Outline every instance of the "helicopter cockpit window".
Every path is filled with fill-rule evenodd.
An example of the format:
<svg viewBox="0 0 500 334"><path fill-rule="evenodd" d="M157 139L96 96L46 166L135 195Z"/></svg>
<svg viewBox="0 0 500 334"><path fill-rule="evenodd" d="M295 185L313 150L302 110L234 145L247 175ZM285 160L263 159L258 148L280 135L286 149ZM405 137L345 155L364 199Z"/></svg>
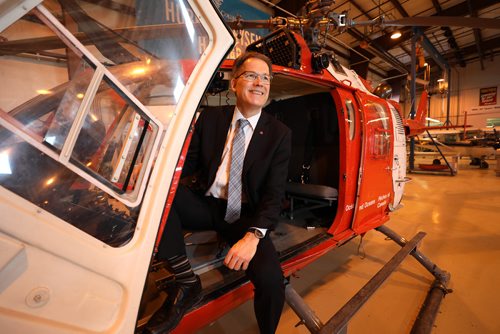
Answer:
<svg viewBox="0 0 500 334"><path fill-rule="evenodd" d="M65 84L59 85L60 88L55 90L46 90L47 100L49 100L53 107L49 112L45 111L49 115L46 119L46 131L44 135L44 144L52 148L57 152L61 152L64 142L65 142L83 100L83 98L95 73L95 67L84 60L80 58L78 66L74 68L73 77ZM22 106L14 111L14 115L16 113L22 114L25 113ZM67 54L75 59L79 58L68 48Z"/></svg>
<svg viewBox="0 0 500 334"><path fill-rule="evenodd" d="M391 134L389 126L389 114L383 106L377 103L372 102L365 104L367 118L366 123L369 131L371 131L373 140L369 148L372 157L376 159L380 158L384 158L388 156L390 152L390 145L391 143L390 138Z"/></svg>
<svg viewBox="0 0 500 334"><path fill-rule="evenodd" d="M349 134L349 138L351 141L354 137L355 133L355 111L351 100L346 100L346 107L347 111L346 116L347 116L346 121L348 124Z"/></svg>
<svg viewBox="0 0 500 334"><path fill-rule="evenodd" d="M188 3L182 0L169 0L161 4L145 1L121 3L113 6L85 1L47 1L1 32L3 38L0 56L0 72L4 79L0 83L0 185L96 238L112 246L122 246L132 238L140 211L142 198L162 133L168 130L168 124L195 67L209 43L208 36Z"/></svg>
<svg viewBox="0 0 500 334"><path fill-rule="evenodd" d="M122 84L128 88L140 102L150 109L164 124L168 122L168 115L156 115L162 112L157 106L175 106L197 62L210 42L208 35L187 1L183 0L148 1L123 1L112 8L104 3L77 0L70 2L60 1L61 7L51 6L51 12L56 16L64 16L70 18L64 25L71 31L75 30L73 21L77 24L79 33L85 40L85 46L100 63L108 68Z"/></svg>
<svg viewBox="0 0 500 334"><path fill-rule="evenodd" d="M79 164L88 168L113 185L115 190L121 193L129 193L133 191L136 180L144 162L148 148L152 146L154 135L158 131L157 126L153 123L125 96L112 89L112 83L105 79L101 83L96 97L91 105L71 155Z"/></svg>

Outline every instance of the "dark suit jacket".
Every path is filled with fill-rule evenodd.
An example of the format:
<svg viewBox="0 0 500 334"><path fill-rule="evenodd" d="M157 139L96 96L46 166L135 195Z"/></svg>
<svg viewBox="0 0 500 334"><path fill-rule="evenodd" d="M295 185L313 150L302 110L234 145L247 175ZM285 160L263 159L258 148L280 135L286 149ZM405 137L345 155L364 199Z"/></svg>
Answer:
<svg viewBox="0 0 500 334"><path fill-rule="evenodd" d="M234 223L246 228L255 227L272 229L277 222L280 211L281 201L284 195L291 149L291 131L283 124L268 114L262 112L252 137L245 156L242 175L243 187L251 214L250 216L242 216L240 221ZM234 105L225 107L209 108L203 111L197 121L183 171L183 176L196 175L201 191L206 192L215 179L218 168L221 162L224 146L234 111Z"/></svg>

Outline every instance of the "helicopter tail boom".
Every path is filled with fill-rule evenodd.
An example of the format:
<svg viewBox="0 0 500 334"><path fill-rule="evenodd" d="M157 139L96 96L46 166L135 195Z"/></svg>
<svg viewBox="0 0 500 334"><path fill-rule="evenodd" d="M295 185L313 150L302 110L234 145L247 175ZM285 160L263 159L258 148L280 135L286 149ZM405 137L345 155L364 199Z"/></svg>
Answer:
<svg viewBox="0 0 500 334"><path fill-rule="evenodd" d="M406 134L411 137L418 135L424 132L426 127L425 123L427 115L428 98L428 94L426 90L424 90L421 96L415 117L412 119L407 119L405 122L405 126Z"/></svg>

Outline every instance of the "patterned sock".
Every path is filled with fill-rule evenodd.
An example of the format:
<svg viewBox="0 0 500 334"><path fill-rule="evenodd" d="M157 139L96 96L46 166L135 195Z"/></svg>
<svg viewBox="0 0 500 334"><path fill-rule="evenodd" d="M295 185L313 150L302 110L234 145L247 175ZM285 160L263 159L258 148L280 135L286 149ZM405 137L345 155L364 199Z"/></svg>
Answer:
<svg viewBox="0 0 500 334"><path fill-rule="evenodd" d="M178 255L166 260L172 270L174 274L175 278L178 283L187 284L193 284L197 282L197 278L192 269L188 259L187 259L186 255Z"/></svg>

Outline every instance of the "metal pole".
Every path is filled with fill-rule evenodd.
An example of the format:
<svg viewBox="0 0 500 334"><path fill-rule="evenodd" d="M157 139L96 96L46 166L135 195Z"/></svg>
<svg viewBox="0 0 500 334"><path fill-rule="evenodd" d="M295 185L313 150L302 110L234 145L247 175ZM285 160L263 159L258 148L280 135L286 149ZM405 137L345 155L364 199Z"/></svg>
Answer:
<svg viewBox="0 0 500 334"><path fill-rule="evenodd" d="M436 278L430 289L422 307L411 331L411 334L430 334L433 328L433 325L442 300L447 293L452 291L446 287L451 277L449 273L441 269L428 258L415 248L410 254L425 267ZM381 226L375 229L382 233L401 246L407 245L408 241L404 238L385 226Z"/></svg>
<svg viewBox="0 0 500 334"><path fill-rule="evenodd" d="M434 139L429 132L429 130L426 130L427 135L428 135L431 140L433 144L436 148L445 162L447 166L450 171L451 176L454 176L455 174L453 169L451 166L443 153Z"/></svg>
<svg viewBox="0 0 500 334"><path fill-rule="evenodd" d="M413 35L411 41L411 75L410 100L411 104L410 113L410 118L413 119L415 118L416 110L415 111L416 95L416 44L418 36L414 28ZM409 170L412 171L415 169L415 141L413 137L410 140Z"/></svg>
<svg viewBox="0 0 500 334"><path fill-rule="evenodd" d="M448 82L447 99L447 103L446 120L445 125L451 125L450 116L450 106L451 88L451 71L450 67L447 67L447 78Z"/></svg>
<svg viewBox="0 0 500 334"><path fill-rule="evenodd" d="M430 334L432 331L434 322L438 312L441 303L446 294L450 292L438 279L436 279L430 289L422 307L412 328L411 334Z"/></svg>
<svg viewBox="0 0 500 334"><path fill-rule="evenodd" d="M298 316L311 333L319 333L320 330L324 325L314 312L304 301L300 296L292 287L290 284L287 284L285 290L285 298L287 303Z"/></svg>
<svg viewBox="0 0 500 334"><path fill-rule="evenodd" d="M412 251L416 249L417 244L421 241L426 234L424 232L420 232L403 246L399 252L392 258L386 264L380 271L343 306L326 324L319 332L321 334L325 334L338 333L346 329L348 322L381 285L396 269L401 263Z"/></svg>
<svg viewBox="0 0 500 334"><path fill-rule="evenodd" d="M411 100L411 109L410 113L411 119L414 119L416 114L416 110L415 106L416 100L416 44L418 36L414 31L414 33L411 40L411 86L410 90Z"/></svg>
<svg viewBox="0 0 500 334"><path fill-rule="evenodd" d="M427 257L418 250L416 249L411 252L412 256L422 265L437 279L442 283L447 284L450 278L450 274L447 272L441 269ZM386 226L382 225L382 226L376 228L376 230L382 233L388 237L402 247L406 245L408 241L403 237L399 235L395 232Z"/></svg>
<svg viewBox="0 0 500 334"><path fill-rule="evenodd" d="M415 167L415 141L414 137L411 137L410 140L410 146L409 163L409 167L410 171L414 171Z"/></svg>

